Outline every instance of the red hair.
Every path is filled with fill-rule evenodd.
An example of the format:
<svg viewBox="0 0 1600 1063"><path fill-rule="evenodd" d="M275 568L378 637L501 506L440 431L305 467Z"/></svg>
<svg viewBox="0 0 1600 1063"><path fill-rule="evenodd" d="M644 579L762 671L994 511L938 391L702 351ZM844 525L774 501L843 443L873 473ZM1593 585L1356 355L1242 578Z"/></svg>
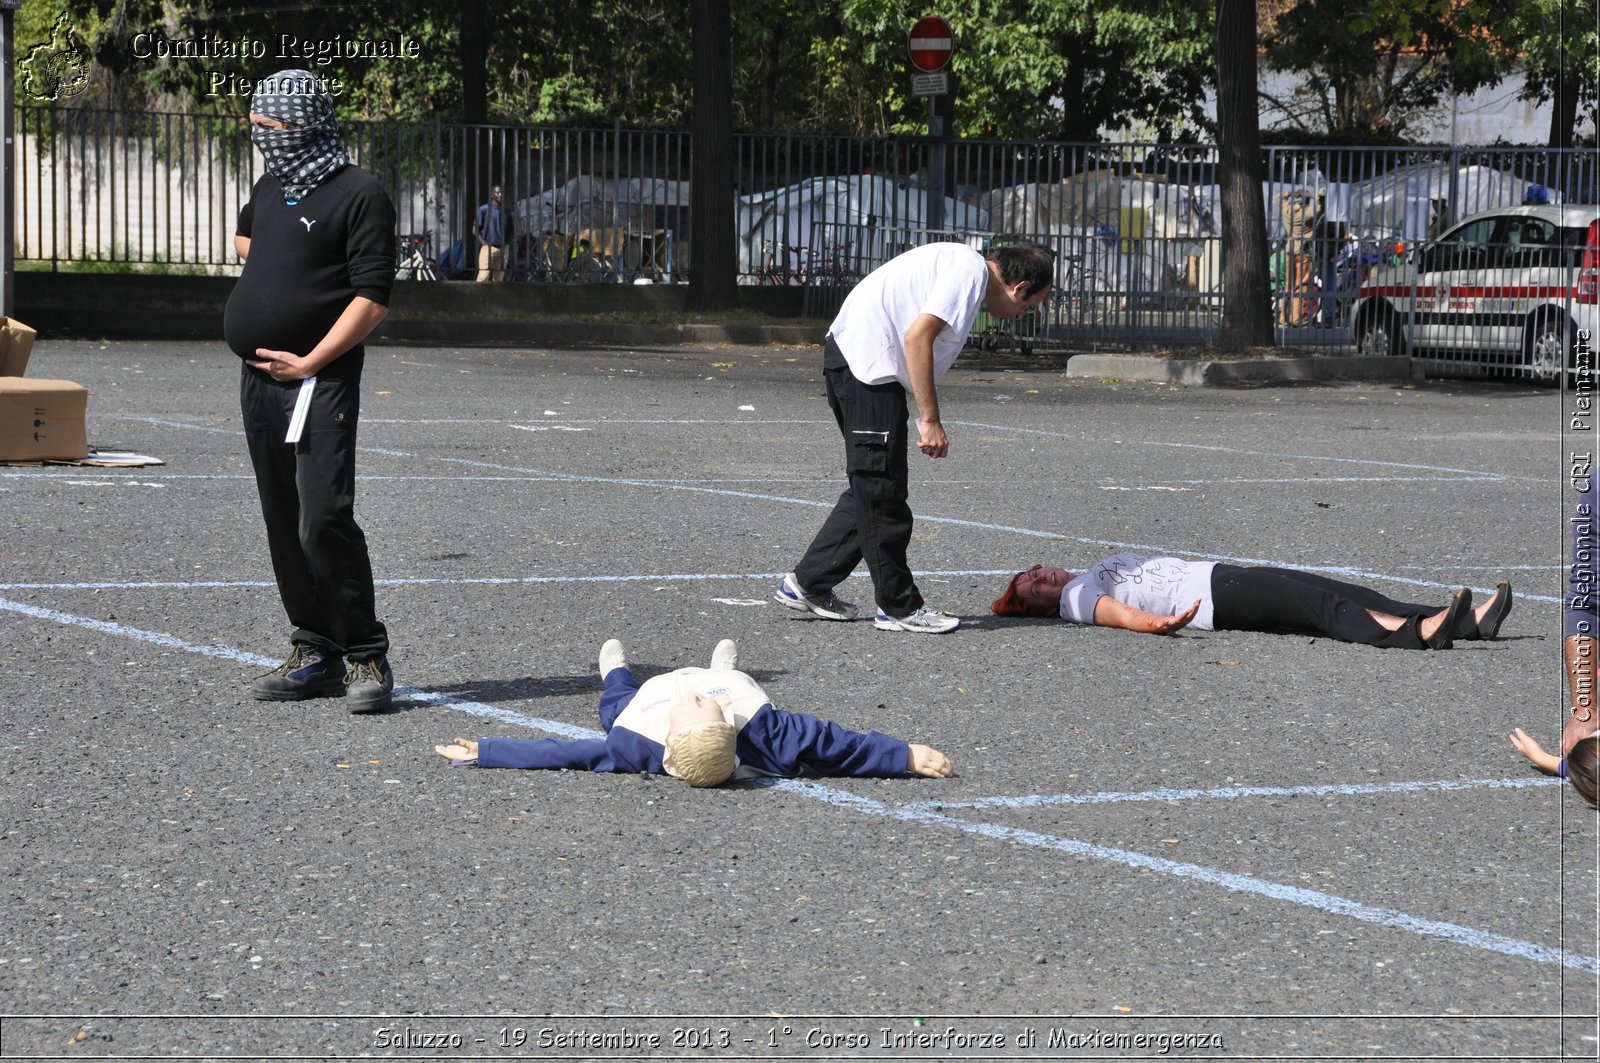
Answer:
<svg viewBox="0 0 1600 1063"><path fill-rule="evenodd" d="M1012 577L1004 593L991 604L991 610L995 615L1011 617L1046 617L1056 615L1057 610L1047 602L1034 602L1023 599L1017 592L1017 584L1020 578L1043 566L1036 565L1029 569L1018 573Z"/></svg>

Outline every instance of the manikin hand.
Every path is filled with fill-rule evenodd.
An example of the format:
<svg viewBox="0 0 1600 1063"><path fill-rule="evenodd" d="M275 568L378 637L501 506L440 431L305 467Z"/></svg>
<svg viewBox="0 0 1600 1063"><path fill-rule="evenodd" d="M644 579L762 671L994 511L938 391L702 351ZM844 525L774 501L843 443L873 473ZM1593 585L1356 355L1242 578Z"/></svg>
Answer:
<svg viewBox="0 0 1600 1063"><path fill-rule="evenodd" d="M434 746L436 753L455 763L474 761L478 755L478 745L476 741L463 738L455 738L448 744L441 744Z"/></svg>
<svg viewBox="0 0 1600 1063"><path fill-rule="evenodd" d="M951 777L954 773L953 766L947 757L937 750L922 744L909 743L908 771L918 775L939 778Z"/></svg>

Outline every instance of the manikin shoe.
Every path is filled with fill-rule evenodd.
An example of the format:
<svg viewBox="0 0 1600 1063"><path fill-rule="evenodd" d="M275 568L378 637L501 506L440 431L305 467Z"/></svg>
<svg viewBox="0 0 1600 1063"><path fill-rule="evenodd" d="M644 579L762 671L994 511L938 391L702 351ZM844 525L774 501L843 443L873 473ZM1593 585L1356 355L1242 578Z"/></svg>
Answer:
<svg viewBox="0 0 1600 1063"><path fill-rule="evenodd" d="M618 639L609 639L601 647L598 657L598 667L603 680L614 669L628 667L623 645Z"/></svg>
<svg viewBox="0 0 1600 1063"><path fill-rule="evenodd" d="M731 639L722 639L713 650L709 667L713 670L734 671L738 666L738 654L736 642Z"/></svg>

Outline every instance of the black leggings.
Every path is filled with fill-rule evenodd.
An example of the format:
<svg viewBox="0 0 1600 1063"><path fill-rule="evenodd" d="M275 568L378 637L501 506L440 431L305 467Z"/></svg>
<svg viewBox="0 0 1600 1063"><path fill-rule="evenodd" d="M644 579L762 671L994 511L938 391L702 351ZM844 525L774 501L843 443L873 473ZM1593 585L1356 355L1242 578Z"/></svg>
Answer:
<svg viewBox="0 0 1600 1063"><path fill-rule="evenodd" d="M1398 602L1370 589L1312 573L1271 567L1243 567L1217 563L1212 576L1213 612L1214 627L1220 629L1318 634L1343 641L1379 647L1425 649L1419 630L1419 619L1439 613L1444 606ZM1369 610L1408 619L1397 631L1388 631L1370 615Z"/></svg>

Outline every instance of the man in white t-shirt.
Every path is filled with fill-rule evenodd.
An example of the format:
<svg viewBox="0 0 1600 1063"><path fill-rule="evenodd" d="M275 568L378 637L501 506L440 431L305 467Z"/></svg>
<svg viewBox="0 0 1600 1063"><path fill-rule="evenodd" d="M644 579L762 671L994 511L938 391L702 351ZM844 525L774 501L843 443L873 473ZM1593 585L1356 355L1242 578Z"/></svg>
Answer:
<svg viewBox="0 0 1600 1063"><path fill-rule="evenodd" d="M982 307L996 319L1016 319L1045 300L1054 276L1053 253L1033 243L1016 243L993 249L987 257L960 243L934 243L907 251L872 272L852 290L830 328L824 347L824 374L829 402L845 442L848 486L804 555L774 595L781 605L825 619L854 620L860 611L832 591L864 558L874 585L878 629L941 633L959 627L959 619L929 608L917 589L906 556L914 519L908 501L908 392L917 402L917 447L930 458L946 457L950 444L940 418L936 382L958 357Z"/></svg>

